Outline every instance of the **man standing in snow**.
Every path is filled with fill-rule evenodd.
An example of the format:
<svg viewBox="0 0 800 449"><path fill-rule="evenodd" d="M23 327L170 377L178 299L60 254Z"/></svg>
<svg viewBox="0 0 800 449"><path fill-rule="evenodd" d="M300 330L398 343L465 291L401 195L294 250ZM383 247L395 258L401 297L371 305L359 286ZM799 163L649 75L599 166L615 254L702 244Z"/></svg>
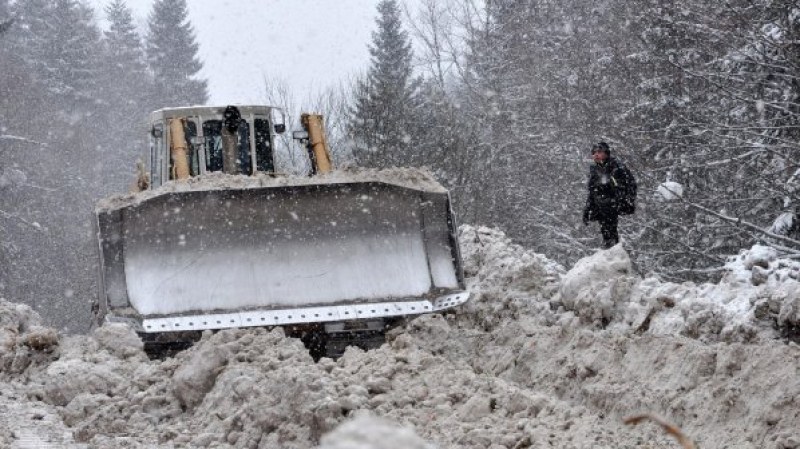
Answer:
<svg viewBox="0 0 800 449"><path fill-rule="evenodd" d="M611 156L609 145L605 142L599 142L593 146L591 152L594 163L590 167L588 185L588 197L583 213L583 221L586 226L591 221L599 221L604 248L609 248L620 242L617 228L619 215L632 214L635 210L635 203L637 188L636 182L630 170L620 161L616 158Z"/></svg>

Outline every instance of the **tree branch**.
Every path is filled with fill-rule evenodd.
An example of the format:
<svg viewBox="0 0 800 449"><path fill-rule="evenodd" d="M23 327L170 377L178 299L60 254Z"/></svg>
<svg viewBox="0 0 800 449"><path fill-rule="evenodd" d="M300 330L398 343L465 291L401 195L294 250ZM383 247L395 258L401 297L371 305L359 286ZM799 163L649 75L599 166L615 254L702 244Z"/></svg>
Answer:
<svg viewBox="0 0 800 449"><path fill-rule="evenodd" d="M43 146L48 146L48 144L30 139L18 136L10 135L0 135L0 140L7 140L16 141L38 145Z"/></svg>

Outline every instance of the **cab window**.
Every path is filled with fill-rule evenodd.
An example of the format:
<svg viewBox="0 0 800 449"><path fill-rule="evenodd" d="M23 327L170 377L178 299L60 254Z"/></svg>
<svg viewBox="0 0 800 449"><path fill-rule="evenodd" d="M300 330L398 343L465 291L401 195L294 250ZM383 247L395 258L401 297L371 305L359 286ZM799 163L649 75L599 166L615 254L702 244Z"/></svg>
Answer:
<svg viewBox="0 0 800 449"><path fill-rule="evenodd" d="M222 130L223 122L220 120L208 120L203 123L203 133L205 146L206 172L222 171L224 158L223 153ZM236 172L240 174L250 174L252 170L251 167L251 155L249 143L250 139L249 125L243 120L237 129Z"/></svg>
<svg viewBox="0 0 800 449"><path fill-rule="evenodd" d="M184 130L189 151L190 163L190 172L191 176L198 176L200 173L200 164L198 150L193 143L195 137L197 137L197 124L193 121L187 121Z"/></svg>
<svg viewBox="0 0 800 449"><path fill-rule="evenodd" d="M203 130L206 166L206 171L211 172L222 171L223 167L223 158L221 132L222 122L219 120L208 120L203 123Z"/></svg>
<svg viewBox="0 0 800 449"><path fill-rule="evenodd" d="M270 173L274 172L274 164L270 138L270 123L267 119L256 118L254 122L255 146L257 166L257 171L262 172Z"/></svg>

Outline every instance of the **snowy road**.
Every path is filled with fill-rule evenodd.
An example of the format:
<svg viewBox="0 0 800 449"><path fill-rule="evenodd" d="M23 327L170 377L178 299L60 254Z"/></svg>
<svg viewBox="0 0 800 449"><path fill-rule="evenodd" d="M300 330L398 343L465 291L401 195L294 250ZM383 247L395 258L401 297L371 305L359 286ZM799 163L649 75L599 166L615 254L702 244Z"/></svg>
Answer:
<svg viewBox="0 0 800 449"><path fill-rule="evenodd" d="M88 445L75 443L71 433L50 405L21 401L13 395L1 394L0 399L0 442L2 446L11 449L87 449Z"/></svg>

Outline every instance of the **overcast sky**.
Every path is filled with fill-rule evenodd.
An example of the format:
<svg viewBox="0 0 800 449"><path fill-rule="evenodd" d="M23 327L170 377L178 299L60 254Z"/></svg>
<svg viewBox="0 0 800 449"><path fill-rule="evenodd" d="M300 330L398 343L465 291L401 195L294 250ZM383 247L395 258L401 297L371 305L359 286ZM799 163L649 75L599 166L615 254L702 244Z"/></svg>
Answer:
<svg viewBox="0 0 800 449"><path fill-rule="evenodd" d="M202 74L209 82L210 103L264 103L264 77L285 81L292 90L296 99L302 102L308 96L307 92L316 92L366 70L369 64L368 48L375 25L377 0L192 0L188 2L189 18L194 28L200 48L199 55L205 65ZM144 30L153 0L126 0L133 11L136 23ZM101 26L103 26L105 0L88 0L97 10Z"/></svg>

